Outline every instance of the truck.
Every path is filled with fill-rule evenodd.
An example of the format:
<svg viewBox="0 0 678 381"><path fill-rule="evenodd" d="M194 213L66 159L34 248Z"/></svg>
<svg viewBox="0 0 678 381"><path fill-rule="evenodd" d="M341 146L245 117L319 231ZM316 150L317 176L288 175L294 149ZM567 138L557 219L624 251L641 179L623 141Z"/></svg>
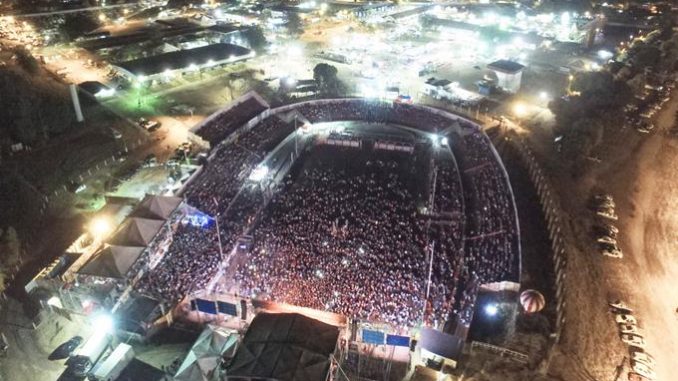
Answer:
<svg viewBox="0 0 678 381"><path fill-rule="evenodd" d="M77 377L84 377L91 371L93 366L97 363L109 346L109 339L108 334L102 331L99 331L94 333L76 353L66 361L67 368L65 372Z"/></svg>
<svg viewBox="0 0 678 381"><path fill-rule="evenodd" d="M108 381L117 379L126 366L133 360L135 355L133 349L130 345L121 342L114 350L103 362L96 366L90 377L91 380L100 381Z"/></svg>

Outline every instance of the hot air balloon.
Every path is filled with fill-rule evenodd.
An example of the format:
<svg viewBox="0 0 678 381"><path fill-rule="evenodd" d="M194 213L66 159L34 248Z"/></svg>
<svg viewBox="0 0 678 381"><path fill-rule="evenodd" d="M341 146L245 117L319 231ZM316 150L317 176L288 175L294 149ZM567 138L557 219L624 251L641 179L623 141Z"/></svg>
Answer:
<svg viewBox="0 0 678 381"><path fill-rule="evenodd" d="M520 295L520 302L522 306L526 313L535 313L540 311L544 308L545 304L545 299L543 295L539 291L530 289L523 291Z"/></svg>

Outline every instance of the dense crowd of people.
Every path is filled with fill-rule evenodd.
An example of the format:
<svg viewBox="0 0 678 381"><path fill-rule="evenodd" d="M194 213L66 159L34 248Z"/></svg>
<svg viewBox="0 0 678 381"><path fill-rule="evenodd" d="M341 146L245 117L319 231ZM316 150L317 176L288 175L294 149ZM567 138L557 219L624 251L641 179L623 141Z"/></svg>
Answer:
<svg viewBox="0 0 678 381"><path fill-rule="evenodd" d="M424 313L432 324L442 324L452 311L458 322L467 323L472 313L477 284L516 279L519 266L518 238L514 207L506 177L486 137L474 129L471 124L411 105L359 100L330 101L322 105L300 104L296 110L312 123L341 120L363 120L375 123L392 123L420 128L429 132L447 133L455 156L447 160L421 154L433 147L417 145L413 152L399 152L363 147L319 146L303 154L265 209L265 191L248 183L247 178L266 155L294 130L294 124L285 122L276 116L270 116L249 130L233 131L259 109L258 102L248 101L226 113L242 115L240 119L222 115L201 130L204 138L217 141L230 136L228 144L219 144L201 174L187 186L184 194L189 204L220 220L223 247L228 251L247 227L253 228L254 245L246 260L237 268L236 277L241 293L340 313L357 318L382 321L402 326L419 321ZM182 225L175 234L174 241L159 265L139 281L140 290L168 301L175 301L191 291L203 287L216 271L220 260L216 232ZM428 303L426 299L430 254L433 258ZM434 167L436 172L435 182L429 177Z"/></svg>
<svg viewBox="0 0 678 381"><path fill-rule="evenodd" d="M250 97L243 100L238 104L232 105L232 107L220 114L216 115L214 119L202 126L196 133L199 136L213 145L217 144L244 124L265 110L267 106L263 104L255 97Z"/></svg>
<svg viewBox="0 0 678 381"><path fill-rule="evenodd" d="M492 148L486 136L480 133L464 135L463 140L459 141L459 148L463 153L460 160L463 165L464 190L467 220L466 253L466 262L477 274L483 282L493 282L518 279L519 265L518 234L515 208L505 173L493 158Z"/></svg>
<svg viewBox="0 0 678 381"><path fill-rule="evenodd" d="M428 270L427 253L430 249L425 226L418 221L417 196L423 173L416 171L418 155L385 151L375 152L332 146L318 146L294 169L291 177L286 179L285 188L274 197L254 235L254 247L247 261L238 269L237 276L242 292L248 295L266 295L278 301L332 311L359 318L389 322L396 325L409 325L421 319L423 314ZM438 306L432 319L442 323L452 301L449 285L453 273L452 262L459 257L457 251L451 255L445 250L435 256L430 299Z"/></svg>

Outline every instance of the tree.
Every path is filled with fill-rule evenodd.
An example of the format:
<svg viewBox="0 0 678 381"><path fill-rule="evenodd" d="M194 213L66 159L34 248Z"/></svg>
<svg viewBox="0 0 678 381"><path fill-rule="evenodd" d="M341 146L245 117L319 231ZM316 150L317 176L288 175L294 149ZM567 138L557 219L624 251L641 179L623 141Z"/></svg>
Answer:
<svg viewBox="0 0 678 381"><path fill-rule="evenodd" d="M286 26L291 36L295 37L301 35L304 31L303 24L301 19L298 13L294 12L288 12L288 18Z"/></svg>
<svg viewBox="0 0 678 381"><path fill-rule="evenodd" d="M264 35L262 28L258 26L254 26L245 30L243 33L249 44L250 48L258 53L263 51L267 45L267 41Z"/></svg>
<svg viewBox="0 0 678 381"><path fill-rule="evenodd" d="M17 47L14 51L16 58L18 64L25 70L29 73L32 74L36 74L39 68L39 65L37 61L30 52L23 47Z"/></svg>
<svg viewBox="0 0 678 381"><path fill-rule="evenodd" d="M67 39L72 41L81 36L96 29L100 26L99 21L94 18L93 14L89 13L72 13L64 16L64 22L59 28L62 35L64 35Z"/></svg>
<svg viewBox="0 0 678 381"><path fill-rule="evenodd" d="M337 68L331 65L323 63L315 65L313 72L313 76L317 86L321 93L332 94L337 94L339 87L339 80L337 76Z"/></svg>
<svg viewBox="0 0 678 381"><path fill-rule="evenodd" d="M640 44L630 50L629 54L631 58L632 64L635 70L643 69L646 67L657 67L660 61L661 56L661 52L659 48L653 45L644 44Z"/></svg>

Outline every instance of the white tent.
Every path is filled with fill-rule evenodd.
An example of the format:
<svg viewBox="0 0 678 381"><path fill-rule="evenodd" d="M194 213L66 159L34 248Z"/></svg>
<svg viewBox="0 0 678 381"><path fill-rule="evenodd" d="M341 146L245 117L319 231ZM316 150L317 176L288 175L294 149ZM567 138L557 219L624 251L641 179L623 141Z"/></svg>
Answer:
<svg viewBox="0 0 678 381"><path fill-rule="evenodd" d="M180 381L214 381L219 380L220 373L219 366L222 356L233 357L239 340L237 332L225 329L215 326L207 326L198 338L185 358L178 370L175 376L175 380Z"/></svg>

